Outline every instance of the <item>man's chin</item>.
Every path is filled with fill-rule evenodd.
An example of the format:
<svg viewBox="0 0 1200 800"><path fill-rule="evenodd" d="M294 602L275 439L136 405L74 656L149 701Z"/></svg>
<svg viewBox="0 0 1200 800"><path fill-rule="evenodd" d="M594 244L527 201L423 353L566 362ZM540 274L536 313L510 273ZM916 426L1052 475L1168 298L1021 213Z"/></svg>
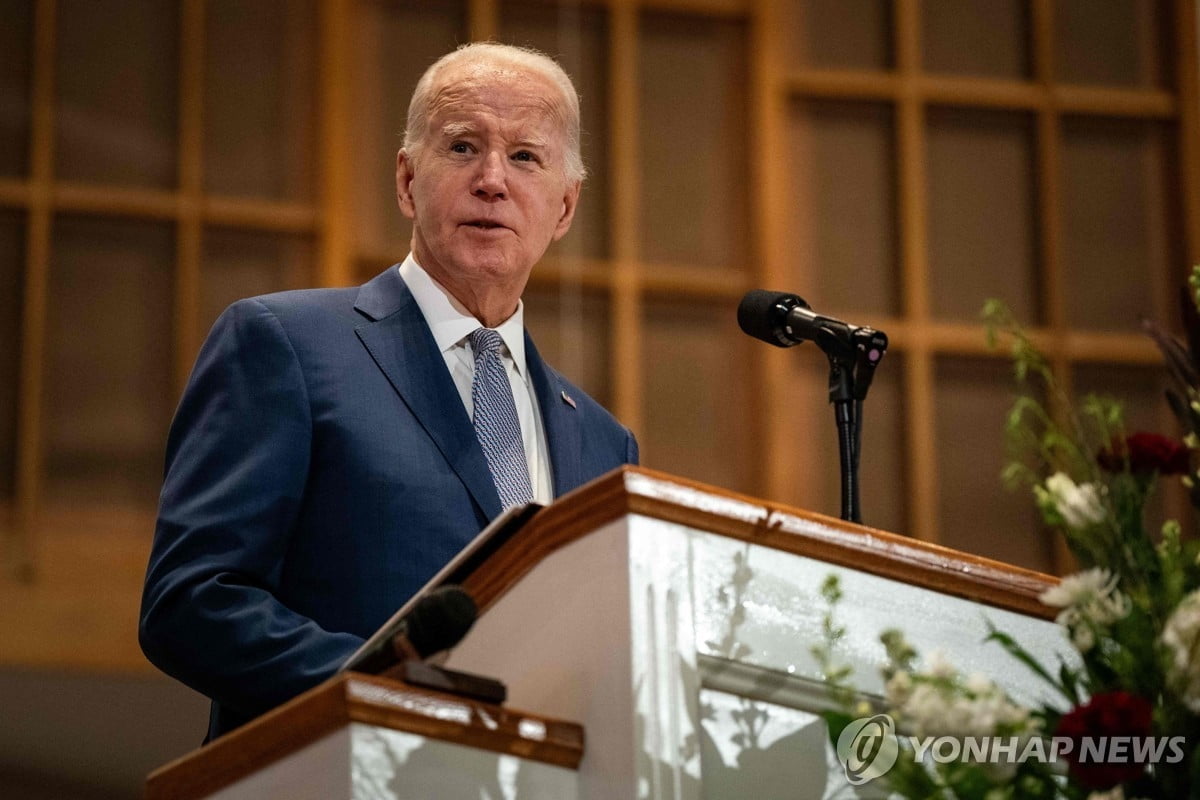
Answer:
<svg viewBox="0 0 1200 800"><path fill-rule="evenodd" d="M488 248L465 253L454 262L460 275L471 280L486 280L491 282L504 283L519 279L523 283L532 269L533 263L526 264L527 259L518 258L515 254L499 249Z"/></svg>

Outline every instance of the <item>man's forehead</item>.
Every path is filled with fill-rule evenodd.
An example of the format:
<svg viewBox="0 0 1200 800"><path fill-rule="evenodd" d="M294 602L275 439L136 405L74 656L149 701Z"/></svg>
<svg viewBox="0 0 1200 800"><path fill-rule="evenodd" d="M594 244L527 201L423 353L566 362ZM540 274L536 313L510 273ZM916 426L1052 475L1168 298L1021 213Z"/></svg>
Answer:
<svg viewBox="0 0 1200 800"><path fill-rule="evenodd" d="M511 121L502 121L500 125L500 133L507 138L526 145L543 147L551 144L558 129L549 119L534 123L525 118ZM436 126L432 133L447 139L484 135L494 123L489 120L485 122L470 112L458 115L451 113L443 116L435 122Z"/></svg>
<svg viewBox="0 0 1200 800"><path fill-rule="evenodd" d="M430 102L430 115L435 129L450 121L469 123L473 117L492 113L537 125L547 121L561 124L564 117L559 89L550 80L538 73L523 69L487 64L466 64L456 66L440 77Z"/></svg>

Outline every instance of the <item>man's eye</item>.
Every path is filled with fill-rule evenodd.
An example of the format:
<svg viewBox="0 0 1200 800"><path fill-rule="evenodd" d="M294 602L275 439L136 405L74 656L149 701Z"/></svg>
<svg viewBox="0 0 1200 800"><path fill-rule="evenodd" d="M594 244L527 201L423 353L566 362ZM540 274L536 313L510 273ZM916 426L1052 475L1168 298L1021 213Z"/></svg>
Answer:
<svg viewBox="0 0 1200 800"><path fill-rule="evenodd" d="M536 161L536 157L530 151L522 150L513 154L512 158L517 161L532 162Z"/></svg>
<svg viewBox="0 0 1200 800"><path fill-rule="evenodd" d="M461 154L465 154L469 152L469 145L464 142L455 142L450 145L451 152Z"/></svg>

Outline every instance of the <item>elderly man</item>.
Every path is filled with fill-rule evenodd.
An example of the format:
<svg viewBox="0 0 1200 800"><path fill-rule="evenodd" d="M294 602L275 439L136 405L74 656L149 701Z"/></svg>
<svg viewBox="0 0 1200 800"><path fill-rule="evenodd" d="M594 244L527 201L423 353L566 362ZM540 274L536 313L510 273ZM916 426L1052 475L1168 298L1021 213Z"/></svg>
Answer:
<svg viewBox="0 0 1200 800"><path fill-rule="evenodd" d="M637 446L629 431L542 361L523 327L521 296L535 262L570 228L585 171L579 153L579 104L572 82L554 61L531 50L477 43L448 54L428 69L415 90L396 170L398 204L414 224L410 256L360 288L286 292L236 302L219 318L197 360L169 436L166 472L142 605L140 637L145 654L160 668L213 699L209 738L222 734L324 680L399 606L505 507L532 500L546 502L623 463L637 463Z"/></svg>

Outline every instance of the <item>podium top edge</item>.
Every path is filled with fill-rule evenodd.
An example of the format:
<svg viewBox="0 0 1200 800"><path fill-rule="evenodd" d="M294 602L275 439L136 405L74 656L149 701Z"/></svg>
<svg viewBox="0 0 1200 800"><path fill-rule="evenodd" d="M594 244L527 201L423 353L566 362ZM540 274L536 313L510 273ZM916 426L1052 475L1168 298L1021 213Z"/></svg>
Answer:
<svg viewBox="0 0 1200 800"><path fill-rule="evenodd" d="M354 722L419 735L427 738L523 758L576 770L584 753L584 730L580 724L541 716L416 687L388 678L351 672L338 675L250 723L152 772L146 780L144 797L148 800L187 800L206 797Z"/></svg>
<svg viewBox="0 0 1200 800"><path fill-rule="evenodd" d="M1040 594L1060 581L1056 577L932 543L741 494L643 467L625 466L612 471L559 498L535 517L463 582L481 608L489 607L548 555L608 523L631 514L682 524L691 528L865 572L1034 617L1053 619L1056 611L1040 603Z"/></svg>

